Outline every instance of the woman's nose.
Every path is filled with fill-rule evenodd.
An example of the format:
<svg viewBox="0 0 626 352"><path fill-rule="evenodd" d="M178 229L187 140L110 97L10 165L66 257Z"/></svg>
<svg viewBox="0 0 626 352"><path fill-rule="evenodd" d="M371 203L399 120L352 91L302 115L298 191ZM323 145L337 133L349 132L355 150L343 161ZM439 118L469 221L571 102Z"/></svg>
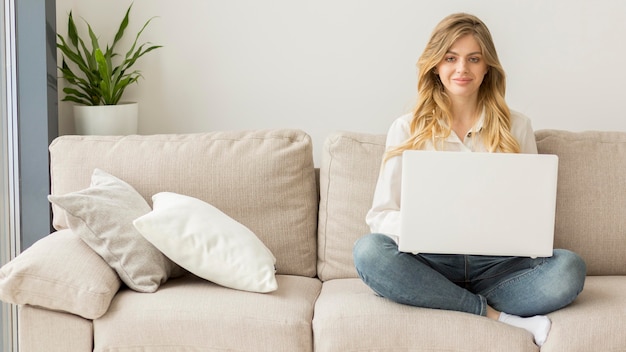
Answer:
<svg viewBox="0 0 626 352"><path fill-rule="evenodd" d="M466 73L467 71L467 63L463 60L459 60L457 64L457 65L456 69L458 73Z"/></svg>

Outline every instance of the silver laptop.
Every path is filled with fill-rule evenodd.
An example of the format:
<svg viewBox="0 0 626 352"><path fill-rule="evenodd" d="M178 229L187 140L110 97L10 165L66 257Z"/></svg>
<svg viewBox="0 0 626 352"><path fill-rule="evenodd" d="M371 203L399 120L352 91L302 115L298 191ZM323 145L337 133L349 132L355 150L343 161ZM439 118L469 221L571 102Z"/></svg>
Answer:
<svg viewBox="0 0 626 352"><path fill-rule="evenodd" d="M554 155L530 154L422 151L404 151L403 158L401 200L401 230L399 244L400 251L415 253L455 254L506 256L544 257L552 256L554 232L558 165L558 157Z"/></svg>

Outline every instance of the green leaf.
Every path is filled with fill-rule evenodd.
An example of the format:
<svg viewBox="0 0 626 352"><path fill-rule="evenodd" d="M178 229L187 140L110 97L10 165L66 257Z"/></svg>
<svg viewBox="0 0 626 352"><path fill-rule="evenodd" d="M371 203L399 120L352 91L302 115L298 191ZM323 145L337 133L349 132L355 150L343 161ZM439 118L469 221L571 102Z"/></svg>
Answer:
<svg viewBox="0 0 626 352"><path fill-rule="evenodd" d="M63 92L69 95L75 96L76 97L81 98L87 101L90 101L91 97L88 95L76 89L67 87L63 89Z"/></svg>
<svg viewBox="0 0 626 352"><path fill-rule="evenodd" d="M99 83L99 87L102 93L102 97L105 104L110 105L111 97L113 96L111 80L111 68L104 55L100 49L95 49L95 58L98 66L98 70L102 79Z"/></svg>
<svg viewBox="0 0 626 352"><path fill-rule="evenodd" d="M81 105L99 105L97 104L92 104L91 101L87 100L85 100L69 95L68 95L61 100L63 101L68 101L77 103Z"/></svg>
<svg viewBox="0 0 626 352"><path fill-rule="evenodd" d="M70 40L70 42L75 46L73 47L77 47L77 38L78 36L77 31L71 10L69 14L68 25L68 36Z"/></svg>
<svg viewBox="0 0 626 352"><path fill-rule="evenodd" d="M87 22L88 32L91 42L91 51L87 49L83 41L81 39L81 44L86 57L87 57L87 62L90 70L97 70L97 64L95 56L95 53L100 47L97 37L90 26Z"/></svg>
<svg viewBox="0 0 626 352"><path fill-rule="evenodd" d="M110 49L112 52L115 46L122 38L125 31L128 26L129 22L129 15L132 7L132 3L127 10L125 15L120 25L116 34L112 45Z"/></svg>

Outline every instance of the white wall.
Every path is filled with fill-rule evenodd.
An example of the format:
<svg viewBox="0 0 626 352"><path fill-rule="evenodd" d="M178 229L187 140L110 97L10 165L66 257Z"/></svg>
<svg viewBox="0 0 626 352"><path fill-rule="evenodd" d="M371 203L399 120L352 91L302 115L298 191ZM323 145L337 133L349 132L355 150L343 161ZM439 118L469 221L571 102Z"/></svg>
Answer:
<svg viewBox="0 0 626 352"><path fill-rule="evenodd" d="M510 107L529 115L536 129L551 128L573 130L626 130L626 115L623 106L626 99L626 1L618 0L530 0L522 1L480 0L419 1L411 0L274 0L134 0L130 26L134 33L149 17L159 16L146 30L143 38L165 47L144 57L139 66L144 76L139 85L131 87L124 100L140 101L140 134L199 132L228 129L246 129L286 127L303 129L313 137L316 163L325 137L333 130L350 130L384 134L394 118L410 110L415 100L416 72L415 63L436 23L449 13L464 11L477 15L489 26L508 77L507 97ZM101 43L111 39L130 0L57 0L57 29L64 34L69 11L88 20L101 37ZM60 103L60 133L73 133L70 103Z"/></svg>

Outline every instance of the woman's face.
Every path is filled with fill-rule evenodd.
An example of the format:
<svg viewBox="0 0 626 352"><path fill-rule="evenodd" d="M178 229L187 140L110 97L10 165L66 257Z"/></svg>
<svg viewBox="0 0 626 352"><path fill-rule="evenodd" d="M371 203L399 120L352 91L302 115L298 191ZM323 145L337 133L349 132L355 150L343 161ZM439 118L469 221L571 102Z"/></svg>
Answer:
<svg viewBox="0 0 626 352"><path fill-rule="evenodd" d="M479 88L488 69L487 65L483 59L481 48L473 35L465 35L454 42L447 52L442 61L435 67L435 71L439 76L449 96L463 98L472 98L477 99Z"/></svg>

